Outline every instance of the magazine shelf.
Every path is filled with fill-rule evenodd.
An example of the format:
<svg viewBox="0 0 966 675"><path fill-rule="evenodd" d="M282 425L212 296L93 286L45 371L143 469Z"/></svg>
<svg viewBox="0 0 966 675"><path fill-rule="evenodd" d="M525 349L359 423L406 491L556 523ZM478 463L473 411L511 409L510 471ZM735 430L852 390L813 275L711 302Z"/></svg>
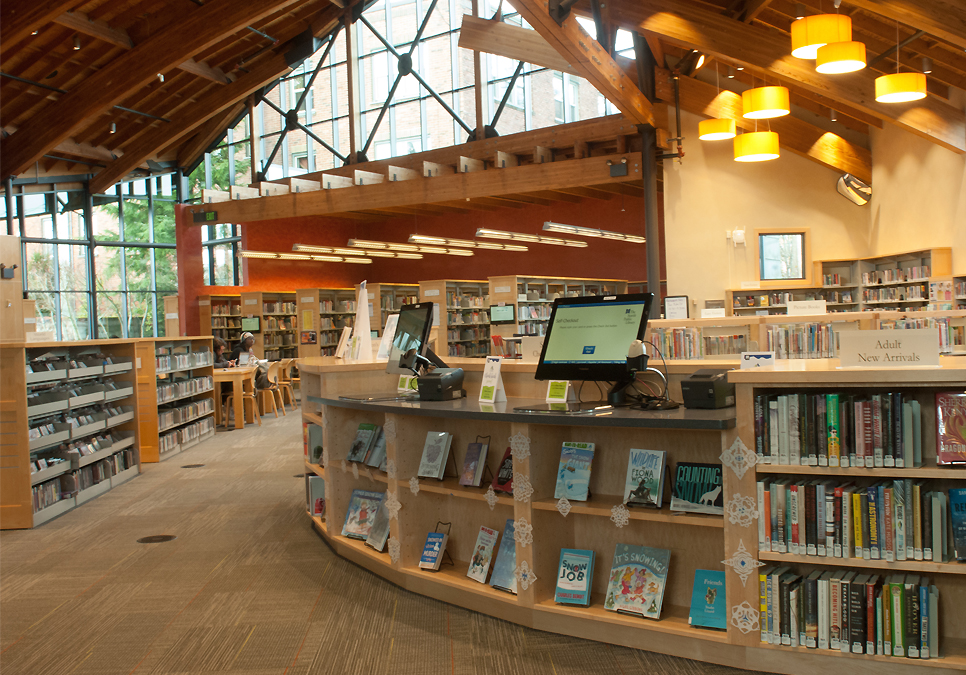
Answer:
<svg viewBox="0 0 966 675"><path fill-rule="evenodd" d="M664 604L660 621L651 621L635 616L618 613L606 610L602 602L594 602L588 607L580 607L556 604L552 599L537 602L534 607L535 614L545 613L554 617L570 617L582 619L590 618L597 622L613 626L622 626L638 630L645 621L648 631L671 634L719 644L728 644L727 632L696 628L688 624L689 608Z"/></svg>
<svg viewBox="0 0 966 675"><path fill-rule="evenodd" d="M630 520L646 521L723 529L724 525L723 517L710 514L693 514L670 511L667 503L661 509L639 508L628 508ZM586 502L570 501L570 514L576 514L594 516L610 519L612 514L611 508L624 502L622 496L593 494ZM541 511L550 511L557 512L557 500L552 498L538 500L533 502L533 509Z"/></svg>
<svg viewBox="0 0 966 675"><path fill-rule="evenodd" d="M771 561L783 564L802 564L837 567L863 568L925 574L943 574L966 575L966 564L954 561L944 562L909 560L891 562L886 560L876 560L853 558L842 558L779 553L773 552L759 551L759 559L763 561Z"/></svg>
<svg viewBox="0 0 966 675"><path fill-rule="evenodd" d="M485 501L487 486L485 480L481 487L464 486L459 484L458 477L445 477L440 481L430 478L419 479L419 490L433 493L478 501ZM505 493L497 493L497 503L512 506L513 502L513 495ZM404 486L408 483L408 479L401 482Z"/></svg>

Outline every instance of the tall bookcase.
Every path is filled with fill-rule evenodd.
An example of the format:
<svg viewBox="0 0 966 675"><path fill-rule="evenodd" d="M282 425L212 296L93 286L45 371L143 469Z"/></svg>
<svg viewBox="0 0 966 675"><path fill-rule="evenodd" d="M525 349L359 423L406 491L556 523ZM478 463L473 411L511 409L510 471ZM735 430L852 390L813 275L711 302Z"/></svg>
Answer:
<svg viewBox="0 0 966 675"><path fill-rule="evenodd" d="M953 278L953 287L955 306L954 304L955 309L966 309L966 276L957 276Z"/></svg>
<svg viewBox="0 0 966 675"><path fill-rule="evenodd" d="M295 334L299 359L317 356L330 356L334 354L344 327L353 325L356 311L356 290L352 288L315 289L300 289L295 291L298 333Z"/></svg>
<svg viewBox="0 0 966 675"><path fill-rule="evenodd" d="M135 340L101 340L70 343L15 343L0 345L0 379L3 383L3 395L0 399L0 449L4 460L0 469L0 529L33 528L135 477L140 471L140 434L135 418L140 396L135 385Z"/></svg>
<svg viewBox="0 0 966 675"><path fill-rule="evenodd" d="M259 359L276 360L284 358L295 358L298 354L298 335L296 317L296 292L263 292L258 291L241 293L241 317L244 331L244 319L258 318L258 331L252 331L255 338L254 353Z"/></svg>
<svg viewBox="0 0 966 675"><path fill-rule="evenodd" d="M231 349L238 341L242 331L241 326L242 306L241 297L238 293L233 295L208 295L199 297L199 330L204 335L210 335L224 339Z"/></svg>
<svg viewBox="0 0 966 675"><path fill-rule="evenodd" d="M410 284L367 283L367 290L368 300L372 307L370 314L370 329L378 331L378 337L381 337L389 316L398 313L402 305L419 302L419 284Z"/></svg>
<svg viewBox="0 0 966 675"><path fill-rule="evenodd" d="M431 336L436 343L435 352L441 357L486 357L490 352L490 328L488 316L488 304L489 285L488 281L454 280L434 280L419 282L419 292L420 302L434 302L434 325Z"/></svg>

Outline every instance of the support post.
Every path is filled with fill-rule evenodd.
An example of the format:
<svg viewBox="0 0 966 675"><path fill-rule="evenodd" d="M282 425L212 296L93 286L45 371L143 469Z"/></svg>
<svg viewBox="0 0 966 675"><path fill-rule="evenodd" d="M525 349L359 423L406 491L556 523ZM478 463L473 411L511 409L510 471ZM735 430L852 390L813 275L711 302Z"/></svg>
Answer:
<svg viewBox="0 0 966 675"><path fill-rule="evenodd" d="M660 269L660 254L661 246L657 202L657 129L654 125L642 124L640 128L642 135L642 174L644 193L644 207L647 269L646 267L647 290L655 295L651 308L651 318L659 318L661 306ZM639 88L646 98L653 104L656 98L654 73L655 59L645 40L638 38L634 40L638 69Z"/></svg>
<svg viewBox="0 0 966 675"><path fill-rule="evenodd" d="M13 216L13 176L8 176L5 181L5 202L6 212L7 234L11 236L15 236Z"/></svg>
<svg viewBox="0 0 966 675"><path fill-rule="evenodd" d="M86 181L84 192L84 217L87 230L88 243L87 252L88 277L89 281L89 308L88 333L90 339L98 339L97 330L99 325L97 312L96 263L95 247L96 243L93 223L94 215L93 211L94 203L89 181Z"/></svg>
<svg viewBox="0 0 966 675"><path fill-rule="evenodd" d="M476 123L476 140L484 140L485 136L485 127L483 111L483 88L481 54L478 50L473 50L474 79ZM472 0L472 14L475 18L479 16L479 0Z"/></svg>
<svg viewBox="0 0 966 675"><path fill-rule="evenodd" d="M258 164L257 149L259 145L256 138L255 111L255 94L250 94L247 102L249 121L250 164L251 180L252 185L258 181Z"/></svg>
<svg viewBox="0 0 966 675"><path fill-rule="evenodd" d="M348 163L356 163L358 157L357 152L361 150L364 144L362 136L361 101L359 65L359 43L358 36L354 28L353 10L350 5L343 14L346 42L347 66L348 113L350 150Z"/></svg>

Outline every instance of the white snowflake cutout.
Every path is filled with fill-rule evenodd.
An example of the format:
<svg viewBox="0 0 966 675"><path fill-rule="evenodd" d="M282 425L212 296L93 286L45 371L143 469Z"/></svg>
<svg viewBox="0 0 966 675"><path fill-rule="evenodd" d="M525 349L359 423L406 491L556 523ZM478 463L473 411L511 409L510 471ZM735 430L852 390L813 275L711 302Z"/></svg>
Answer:
<svg viewBox="0 0 966 675"><path fill-rule="evenodd" d="M743 540L739 540L739 546L730 559L721 561L722 563L731 567L738 575L742 582L744 587L748 578L757 568L765 564L755 559L748 551L743 544Z"/></svg>
<svg viewBox="0 0 966 675"><path fill-rule="evenodd" d="M490 485L484 497L485 500L488 504L492 512L498 502L498 497L493 489L492 485Z"/></svg>
<svg viewBox="0 0 966 675"><path fill-rule="evenodd" d="M757 463L757 455L748 448L743 442L740 437L736 437L730 448L721 454L720 458L724 464L732 469L739 479L743 478L744 474Z"/></svg>
<svg viewBox="0 0 966 675"><path fill-rule="evenodd" d="M533 538L532 534L533 526L528 523L526 519L522 518L514 521L514 540L524 548L533 542Z"/></svg>
<svg viewBox="0 0 966 675"><path fill-rule="evenodd" d="M731 624L745 634L750 632L759 630L759 616L760 612L759 608L755 608L746 601L738 605L732 606L732 611Z"/></svg>
<svg viewBox="0 0 966 675"><path fill-rule="evenodd" d="M619 529L629 524L630 517L630 513L624 504L618 504L612 507L610 519L612 520Z"/></svg>
<svg viewBox="0 0 966 675"><path fill-rule="evenodd" d="M383 431L387 444L394 444L396 439L396 424L395 419L388 419L383 426Z"/></svg>
<svg viewBox="0 0 966 675"><path fill-rule="evenodd" d="M565 518L570 512L572 507L568 499L562 496L556 503L556 508Z"/></svg>
<svg viewBox="0 0 966 675"><path fill-rule="evenodd" d="M515 501L528 502L534 491L534 489L529 479L525 474L514 472L513 485L513 493Z"/></svg>
<svg viewBox="0 0 966 675"><path fill-rule="evenodd" d="M751 497L746 497L737 493L727 500L725 509L728 515L729 522L743 527L750 527L753 519L759 519L759 514L757 508L756 500Z"/></svg>
<svg viewBox="0 0 966 675"><path fill-rule="evenodd" d="M390 480L396 480L397 476L396 464L394 460L387 460L387 475Z"/></svg>
<svg viewBox="0 0 966 675"><path fill-rule="evenodd" d="M522 461L530 456L530 439L522 433L517 433L509 438L512 457L516 460Z"/></svg>
<svg viewBox="0 0 966 675"><path fill-rule="evenodd" d="M374 480L370 469L367 465L364 469L366 475L370 480Z"/></svg>
<svg viewBox="0 0 966 675"><path fill-rule="evenodd" d="M384 501L387 511L390 520L395 520L402 505L398 499L395 491L388 491Z"/></svg>
<svg viewBox="0 0 966 675"><path fill-rule="evenodd" d="M519 585L523 590L527 590L537 579L535 572L530 567L527 561L525 559L515 570L515 576Z"/></svg>
<svg viewBox="0 0 966 675"><path fill-rule="evenodd" d="M348 471L348 467L347 463L345 459L343 459L341 463L341 467L344 474Z"/></svg>
<svg viewBox="0 0 966 675"><path fill-rule="evenodd" d="M397 563L400 557L400 550L401 548L400 541L394 537L391 536L388 540L388 550L390 557L391 561L393 564Z"/></svg>
<svg viewBox="0 0 966 675"><path fill-rule="evenodd" d="M410 478L409 483L410 490L412 491L413 495L418 495L420 488L419 482L417 477L414 476Z"/></svg>
<svg viewBox="0 0 966 675"><path fill-rule="evenodd" d="M352 461L351 466L351 471L355 479L358 480L359 476L359 473L358 464Z"/></svg>
<svg viewBox="0 0 966 675"><path fill-rule="evenodd" d="M327 448L323 448L322 457L322 464L323 468L324 468L329 466L329 453Z"/></svg>

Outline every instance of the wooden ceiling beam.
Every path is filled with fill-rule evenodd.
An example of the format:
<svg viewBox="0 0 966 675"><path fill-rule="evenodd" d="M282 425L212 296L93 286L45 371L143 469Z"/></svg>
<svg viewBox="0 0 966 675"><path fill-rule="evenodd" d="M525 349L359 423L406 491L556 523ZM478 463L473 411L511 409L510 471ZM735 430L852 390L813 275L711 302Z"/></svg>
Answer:
<svg viewBox="0 0 966 675"><path fill-rule="evenodd" d="M5 0L0 7L0 39L5 47L13 47L22 40L31 35L33 31L38 30L64 12L78 5L82 4L81 0Z"/></svg>
<svg viewBox="0 0 966 675"><path fill-rule="evenodd" d="M961 48L966 50L966 4L958 0L848 0L847 4L893 20L943 39Z"/></svg>
<svg viewBox="0 0 966 675"><path fill-rule="evenodd" d="M750 23L756 19L761 12L768 8L772 1L773 0L746 0L738 18L745 23Z"/></svg>
<svg viewBox="0 0 966 675"><path fill-rule="evenodd" d="M773 77L797 83L804 88L898 125L904 129L958 153L966 153L966 112L932 97L907 105L881 104L874 101L874 74L869 71L831 77L816 73L811 62L790 56L788 36L775 29L741 23L682 0L638 0L632 3L621 3L615 9L615 16L622 27L631 30L648 30L661 34L666 41L736 63Z"/></svg>
<svg viewBox="0 0 966 675"><path fill-rule="evenodd" d="M180 148L177 154L177 160L178 166L189 166L217 139L223 135L226 128L246 107L244 102L239 102L213 116L199 129L197 133Z"/></svg>
<svg viewBox="0 0 966 675"><path fill-rule="evenodd" d="M579 71L558 51L552 47L548 41L537 32L500 21L484 19L464 13L462 20L458 45L471 50L496 54L512 59L575 75L580 75Z"/></svg>

